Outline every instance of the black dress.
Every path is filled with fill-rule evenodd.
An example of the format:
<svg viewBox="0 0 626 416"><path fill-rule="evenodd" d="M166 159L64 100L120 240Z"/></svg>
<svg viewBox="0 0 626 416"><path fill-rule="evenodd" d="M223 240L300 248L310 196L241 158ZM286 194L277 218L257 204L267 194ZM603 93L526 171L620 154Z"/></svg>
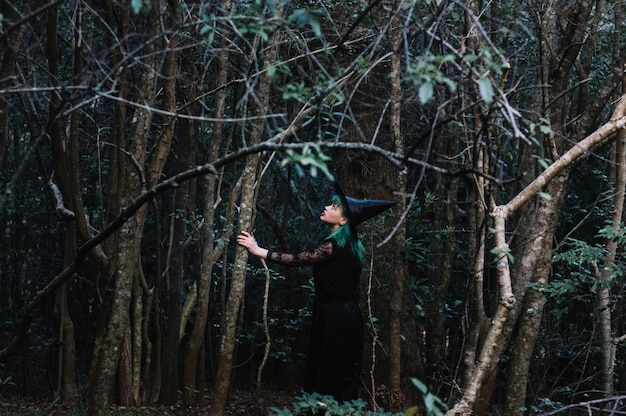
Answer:
<svg viewBox="0 0 626 416"><path fill-rule="evenodd" d="M304 390L309 393L317 392L323 395L331 395L339 402L347 401L357 398L362 384L360 375L363 349L363 320L357 297L358 285L362 266L357 256L353 254L349 247L339 247L335 239L331 238L323 242L314 249L296 254L288 254L269 251L266 261L289 266L313 265L315 292L309 347L305 377Z"/></svg>

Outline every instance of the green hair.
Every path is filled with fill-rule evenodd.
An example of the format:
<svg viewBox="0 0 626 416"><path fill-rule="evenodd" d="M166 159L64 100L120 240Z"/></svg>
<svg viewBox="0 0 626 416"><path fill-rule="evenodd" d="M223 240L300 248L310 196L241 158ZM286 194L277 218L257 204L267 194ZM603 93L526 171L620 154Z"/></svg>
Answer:
<svg viewBox="0 0 626 416"><path fill-rule="evenodd" d="M365 250L356 233L350 225L350 220L347 214L347 207L344 207L342 199L339 195L335 194L332 198L332 202L341 209L344 216L348 217L348 222L345 224L340 226L327 237L326 239L335 238L339 247L343 247L347 244L353 253L359 260L362 263L365 257Z"/></svg>

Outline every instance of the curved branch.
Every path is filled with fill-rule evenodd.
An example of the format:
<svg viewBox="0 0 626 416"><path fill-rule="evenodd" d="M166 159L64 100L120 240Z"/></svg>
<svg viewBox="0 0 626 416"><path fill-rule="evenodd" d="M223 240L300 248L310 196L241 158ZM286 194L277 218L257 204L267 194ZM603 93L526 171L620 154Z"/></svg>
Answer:
<svg viewBox="0 0 626 416"><path fill-rule="evenodd" d="M549 181L560 172L565 169L578 162L595 149L609 141L615 132L626 127L626 95L623 95L620 100L610 120L581 141L577 143L544 171L523 190L519 193L503 207L507 218L538 192Z"/></svg>

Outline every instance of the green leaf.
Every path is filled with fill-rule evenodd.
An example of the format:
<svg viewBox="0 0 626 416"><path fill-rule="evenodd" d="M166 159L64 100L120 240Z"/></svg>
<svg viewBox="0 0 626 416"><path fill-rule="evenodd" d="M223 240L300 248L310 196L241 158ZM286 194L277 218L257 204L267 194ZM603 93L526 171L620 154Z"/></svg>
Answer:
<svg viewBox="0 0 626 416"><path fill-rule="evenodd" d="M446 54L448 55L443 55L437 56L436 61L440 64L455 62L456 58L455 56L451 54Z"/></svg>
<svg viewBox="0 0 626 416"><path fill-rule="evenodd" d="M411 380L414 385L421 393L424 404L424 410L426 415L431 416L443 416L447 409L447 405L437 396L430 392L428 388L424 383L419 380L415 378L411 378ZM418 414L416 413L411 413L407 412L404 416L411 414Z"/></svg>
<svg viewBox="0 0 626 416"><path fill-rule="evenodd" d="M317 177L319 171L323 172L329 180L334 180L333 176L330 172L326 163L326 161L330 160L330 157L324 154L321 148L318 144L304 146L301 155L289 149L286 151L287 157L281 161L280 166L284 167L289 165L293 165L297 175L303 177L305 174L303 167L308 167L311 177Z"/></svg>
<svg viewBox="0 0 626 416"><path fill-rule="evenodd" d="M413 406L409 408L408 408L405 413L405 416L414 416L418 415L419 407L417 406Z"/></svg>
<svg viewBox="0 0 626 416"><path fill-rule="evenodd" d="M494 95L494 90L491 81L488 77L481 77L478 81L479 92L484 102L490 105L493 101Z"/></svg>
<svg viewBox="0 0 626 416"><path fill-rule="evenodd" d="M434 93L434 87L432 83L430 82L425 82L420 86L419 91L419 99L422 105L429 101L432 97Z"/></svg>
<svg viewBox="0 0 626 416"><path fill-rule="evenodd" d="M131 0L131 7L134 13L137 14L140 12L143 7L143 0Z"/></svg>
<svg viewBox="0 0 626 416"><path fill-rule="evenodd" d="M269 78L273 79L275 77L276 71L276 66L274 65L269 65L267 68L267 73L269 77Z"/></svg>
<svg viewBox="0 0 626 416"><path fill-rule="evenodd" d="M446 77L443 77L439 80L443 83L447 85L450 92L452 92L452 93L456 91L456 84L450 79Z"/></svg>
<svg viewBox="0 0 626 416"><path fill-rule="evenodd" d="M416 378L411 378L411 381L415 387L417 387L420 392L425 393L428 391L427 386L420 380Z"/></svg>
<svg viewBox="0 0 626 416"><path fill-rule="evenodd" d="M321 31L321 25L318 19L310 15L309 19L309 23L316 37L320 38L322 34Z"/></svg>
<svg viewBox="0 0 626 416"><path fill-rule="evenodd" d="M545 158L538 155L532 155L533 158L537 159L538 163L544 168L542 169L547 169L552 162L551 159Z"/></svg>
<svg viewBox="0 0 626 416"><path fill-rule="evenodd" d="M500 255L505 254L510 264L514 264L514 258L511 253L509 248L503 248L495 247L490 250L490 253L496 256L496 257L500 257Z"/></svg>

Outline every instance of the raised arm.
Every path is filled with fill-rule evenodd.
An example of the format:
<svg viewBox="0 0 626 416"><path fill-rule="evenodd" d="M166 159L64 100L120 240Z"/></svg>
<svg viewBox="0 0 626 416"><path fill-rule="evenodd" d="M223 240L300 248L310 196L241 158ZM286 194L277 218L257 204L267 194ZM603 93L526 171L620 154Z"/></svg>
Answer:
<svg viewBox="0 0 626 416"><path fill-rule="evenodd" d="M285 253L268 250L259 246L254 238L248 233L243 231L238 235L237 242L248 250L252 254L270 262L290 266L303 266L325 261L331 258L333 253L333 245L330 240L326 240L312 250L308 250L295 254Z"/></svg>
<svg viewBox="0 0 626 416"><path fill-rule="evenodd" d="M267 261L283 265L292 266L300 266L309 265L325 261L331 258L333 253L333 246L331 241L326 240L312 250L308 250L295 254L276 252L270 250L267 255Z"/></svg>

